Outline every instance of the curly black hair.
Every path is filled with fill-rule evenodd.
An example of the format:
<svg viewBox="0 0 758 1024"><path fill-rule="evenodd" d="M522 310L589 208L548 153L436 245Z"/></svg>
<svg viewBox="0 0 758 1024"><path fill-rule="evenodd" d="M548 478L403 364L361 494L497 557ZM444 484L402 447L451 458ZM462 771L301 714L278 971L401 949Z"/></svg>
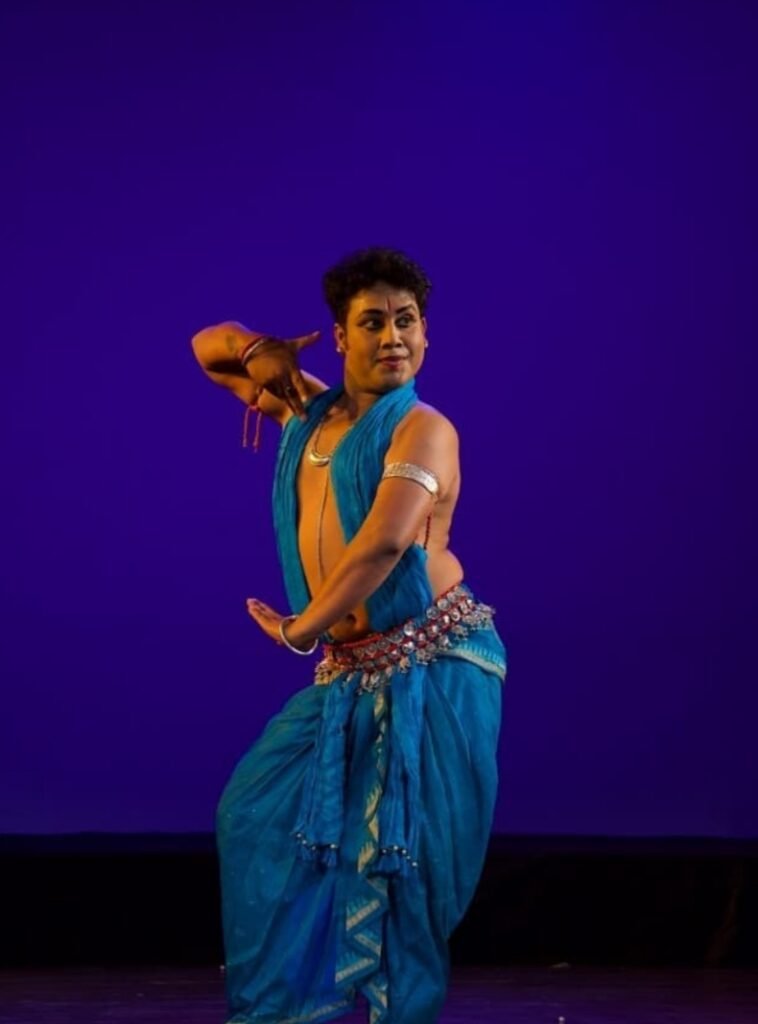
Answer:
<svg viewBox="0 0 758 1024"><path fill-rule="evenodd" d="M415 296L419 311L423 316L432 284L422 268L399 250L379 247L370 247L348 255L324 274L322 283L326 301L336 321L344 326L351 299L359 292L374 285L378 282L383 282L395 288L407 290Z"/></svg>

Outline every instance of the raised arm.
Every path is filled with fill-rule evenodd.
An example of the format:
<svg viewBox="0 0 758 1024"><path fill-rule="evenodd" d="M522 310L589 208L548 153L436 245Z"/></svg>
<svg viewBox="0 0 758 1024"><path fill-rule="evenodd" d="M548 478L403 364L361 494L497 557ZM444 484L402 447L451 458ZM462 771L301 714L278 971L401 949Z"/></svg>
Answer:
<svg viewBox="0 0 758 1024"><path fill-rule="evenodd" d="M211 380L232 392L247 405L256 405L262 412L282 425L294 414L303 416L303 403L313 395L325 390L327 385L314 376L300 371L298 363L299 352L318 338L318 332L288 340L267 336L250 330L238 322L228 321L202 329L192 339L193 352L202 369ZM249 356L242 366L241 358L247 352ZM253 341L257 343L251 353L249 348Z"/></svg>
<svg viewBox="0 0 758 1024"><path fill-rule="evenodd" d="M385 467L399 463L421 467L436 478L439 487L436 497L418 480L401 477L382 478L369 514L314 598L300 616L287 627L286 634L290 642L299 647L305 647L363 601L381 585L420 532L436 500L445 500L459 476L458 436L453 425L441 414L427 407L416 407L398 429L385 458Z"/></svg>

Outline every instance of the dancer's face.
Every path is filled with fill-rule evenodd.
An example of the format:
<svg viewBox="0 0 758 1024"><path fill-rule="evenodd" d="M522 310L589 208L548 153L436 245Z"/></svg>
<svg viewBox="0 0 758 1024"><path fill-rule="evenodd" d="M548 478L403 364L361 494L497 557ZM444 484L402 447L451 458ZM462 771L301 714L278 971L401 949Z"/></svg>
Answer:
<svg viewBox="0 0 758 1024"><path fill-rule="evenodd" d="M345 361L345 384L361 391L381 394L399 387L417 374L423 362L426 343L426 320L421 316L413 293L379 282L355 295L350 302L345 325L335 325L335 339Z"/></svg>

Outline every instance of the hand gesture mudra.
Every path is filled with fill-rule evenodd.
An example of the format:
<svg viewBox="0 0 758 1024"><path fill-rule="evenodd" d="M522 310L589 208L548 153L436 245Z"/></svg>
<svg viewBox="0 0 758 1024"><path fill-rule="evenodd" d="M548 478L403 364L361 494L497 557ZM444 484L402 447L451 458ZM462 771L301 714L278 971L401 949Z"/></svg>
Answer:
<svg viewBox="0 0 758 1024"><path fill-rule="evenodd" d="M261 391L265 390L286 404L295 415L301 417L305 416L304 404L308 397L306 385L298 365L298 355L301 350L311 344L318 338L320 330L292 339L280 339L269 335L256 345L252 355L245 363L245 370L257 387L256 402Z"/></svg>

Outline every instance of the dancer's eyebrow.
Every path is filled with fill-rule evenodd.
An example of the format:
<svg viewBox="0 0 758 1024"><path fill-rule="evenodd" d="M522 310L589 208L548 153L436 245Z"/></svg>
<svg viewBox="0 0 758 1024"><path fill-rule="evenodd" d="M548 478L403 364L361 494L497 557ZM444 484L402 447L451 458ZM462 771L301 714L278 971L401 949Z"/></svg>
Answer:
<svg viewBox="0 0 758 1024"><path fill-rule="evenodd" d="M382 316L387 315L387 311L377 308L369 308L362 311L359 316L362 317L368 315L378 315ZM408 304L398 308L393 315L398 315L405 312L414 311L414 308L412 304Z"/></svg>

